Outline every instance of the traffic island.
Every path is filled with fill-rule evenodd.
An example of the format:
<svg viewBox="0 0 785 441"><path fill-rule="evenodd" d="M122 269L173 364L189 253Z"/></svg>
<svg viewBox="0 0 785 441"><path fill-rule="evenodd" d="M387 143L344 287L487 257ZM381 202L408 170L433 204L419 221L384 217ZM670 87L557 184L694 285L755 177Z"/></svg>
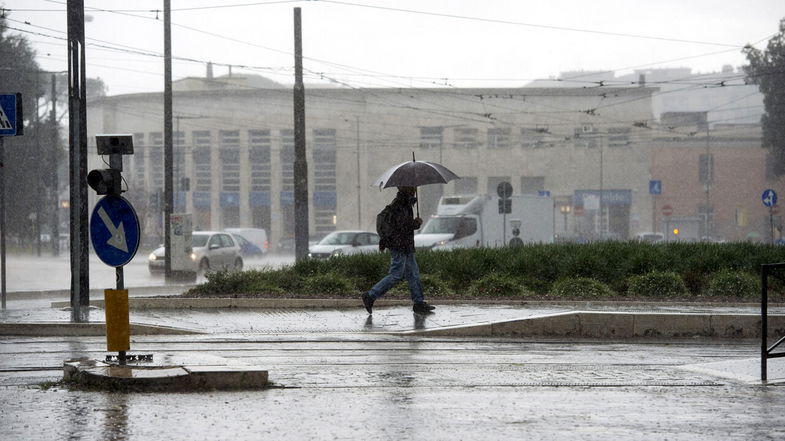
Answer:
<svg viewBox="0 0 785 441"><path fill-rule="evenodd" d="M252 366L147 366L135 364L122 365L86 359L65 360L63 381L73 387L91 390L142 392L154 391L179 392L211 390L255 390L265 388L268 384L268 371Z"/></svg>

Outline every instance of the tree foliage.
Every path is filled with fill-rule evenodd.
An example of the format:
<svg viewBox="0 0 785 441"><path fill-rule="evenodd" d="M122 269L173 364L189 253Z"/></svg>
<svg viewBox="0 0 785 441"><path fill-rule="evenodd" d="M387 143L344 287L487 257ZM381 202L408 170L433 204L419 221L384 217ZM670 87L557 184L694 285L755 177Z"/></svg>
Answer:
<svg viewBox="0 0 785 441"><path fill-rule="evenodd" d="M749 62L744 68L748 81L758 85L761 92L764 96L764 114L761 119L763 134L762 146L769 150L772 160L772 173L777 176L785 175L785 17L779 23L779 32L770 39L765 50L761 50L748 45L743 50Z"/></svg>

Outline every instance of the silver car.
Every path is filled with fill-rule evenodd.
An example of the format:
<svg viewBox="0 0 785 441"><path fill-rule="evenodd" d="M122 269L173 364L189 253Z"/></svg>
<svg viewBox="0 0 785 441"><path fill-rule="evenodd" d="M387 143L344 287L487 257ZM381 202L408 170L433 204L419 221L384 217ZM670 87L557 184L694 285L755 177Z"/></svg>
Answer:
<svg viewBox="0 0 785 441"><path fill-rule="evenodd" d="M193 271L202 273L212 270L226 269L236 271L242 270L243 264L240 247L230 233L223 232L203 231L192 233L192 251L190 256ZM149 255L148 263L149 271L153 274L165 272L165 262L166 256L164 247L159 247Z"/></svg>
<svg viewBox="0 0 785 441"><path fill-rule="evenodd" d="M330 233L322 239L317 244L309 246L309 257L314 258L328 258L332 256L353 254L378 252L379 240L379 235L373 232L361 231L335 231Z"/></svg>

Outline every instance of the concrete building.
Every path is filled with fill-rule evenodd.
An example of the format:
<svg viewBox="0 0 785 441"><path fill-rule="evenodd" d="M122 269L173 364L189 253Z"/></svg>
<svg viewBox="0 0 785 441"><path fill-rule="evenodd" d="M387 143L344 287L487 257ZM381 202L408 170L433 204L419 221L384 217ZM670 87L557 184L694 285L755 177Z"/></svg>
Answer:
<svg viewBox="0 0 785 441"><path fill-rule="evenodd" d="M413 158L442 163L463 178L446 185L423 186L420 192L420 208L423 219L433 213L441 194L494 193L499 182L510 181L516 194L548 192L554 201L556 233L561 236L628 238L639 232L657 230L656 201L649 193L649 180L661 170L653 161L667 162L668 154L655 154L652 141L657 137L651 99L657 88L630 87L467 89L380 89L306 88L306 117L310 234L321 235L336 229L374 229L375 215L394 195L394 191L370 187L374 180L390 166ZM192 212L197 229L218 229L235 226L258 227L269 230L272 244L294 236L293 187L294 136L291 89L256 76L190 78L174 83L174 141L175 211ZM126 160L127 195L139 212L149 244L160 242L162 223L157 195L163 188L163 98L161 92L104 97L88 103L88 132L91 143L99 133L133 133L136 153ZM664 140L657 152L668 150ZM91 166L97 166L99 157L93 157Z"/></svg>

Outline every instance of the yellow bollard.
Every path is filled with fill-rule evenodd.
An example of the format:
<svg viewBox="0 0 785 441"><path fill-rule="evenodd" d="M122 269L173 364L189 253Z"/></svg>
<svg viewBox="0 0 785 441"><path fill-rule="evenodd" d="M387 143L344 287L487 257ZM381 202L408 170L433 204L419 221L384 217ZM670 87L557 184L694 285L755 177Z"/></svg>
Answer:
<svg viewBox="0 0 785 441"><path fill-rule="evenodd" d="M107 351L113 351L122 352L130 350L130 336L128 290L112 290L108 289L104 291L105 299L105 312L107 347Z"/></svg>

